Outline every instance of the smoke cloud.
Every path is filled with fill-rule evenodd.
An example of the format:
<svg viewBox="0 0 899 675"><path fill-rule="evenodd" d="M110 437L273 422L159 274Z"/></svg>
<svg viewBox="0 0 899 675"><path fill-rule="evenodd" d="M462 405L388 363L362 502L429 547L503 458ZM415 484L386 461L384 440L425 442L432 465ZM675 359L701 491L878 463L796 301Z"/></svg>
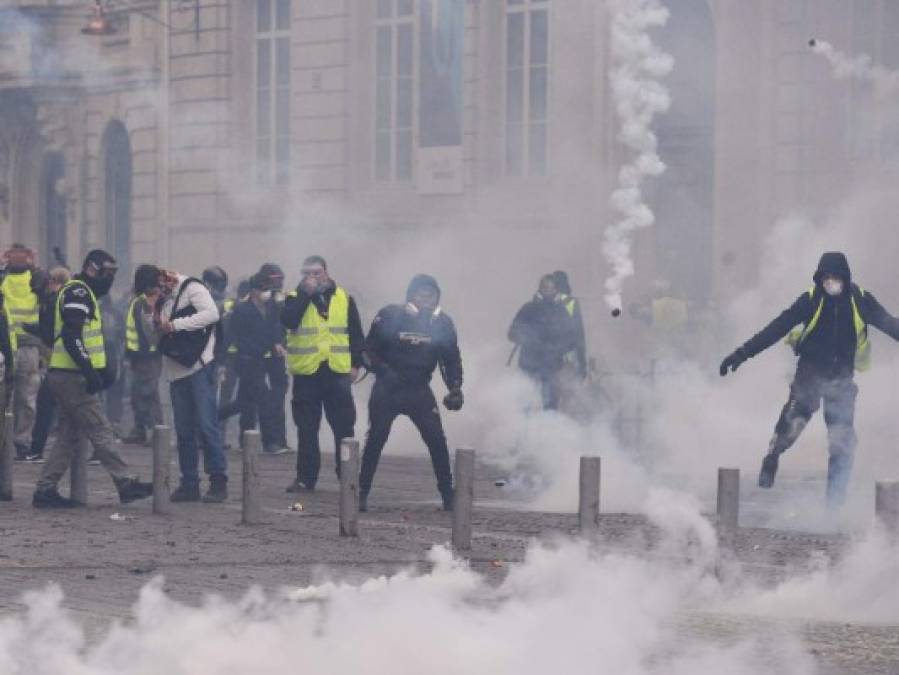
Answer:
<svg viewBox="0 0 899 675"><path fill-rule="evenodd" d="M649 31L666 23L670 12L657 0L616 0L611 3L611 50L612 64L610 74L612 94L620 128L619 138L631 156L619 170L618 187L611 196L611 205L621 219L606 229L603 252L612 269L612 274L605 282L605 302L614 310L622 308L621 292L624 281L635 273L632 252L634 232L654 224L654 215L644 200L641 188L646 178L660 175L666 169L657 152L657 138L650 128L655 116L666 111L670 105L669 93L660 81L673 69L673 59L654 44Z"/></svg>
<svg viewBox="0 0 899 675"><path fill-rule="evenodd" d="M895 94L899 87L899 72L893 71L874 63L872 57L866 54L851 56L837 49L829 42L813 38L809 41L813 52L822 57L830 64L834 76L838 79L852 79L870 82L874 86L876 95L882 98Z"/></svg>

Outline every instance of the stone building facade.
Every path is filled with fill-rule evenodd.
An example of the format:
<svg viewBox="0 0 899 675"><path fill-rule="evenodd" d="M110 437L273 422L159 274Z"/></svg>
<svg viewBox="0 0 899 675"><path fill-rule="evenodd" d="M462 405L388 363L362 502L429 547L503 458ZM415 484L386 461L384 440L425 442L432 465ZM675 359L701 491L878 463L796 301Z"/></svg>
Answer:
<svg viewBox="0 0 899 675"><path fill-rule="evenodd" d="M467 276L500 266L510 288L500 299L510 303L526 298L539 270L569 269L594 327L608 320L599 299L607 269L599 253L621 155L609 85L608 3L592 0L112 0L101 3L116 32L98 37L81 33L94 3L74 0L8 1L0 22L0 241L22 240L48 254L56 247L73 260L95 245L108 247L128 266L146 259L194 272L213 261L242 274L269 258L292 270L311 249L353 259L342 273L362 283L371 273L364 263L396 251L412 238L422 261L395 272L398 278L427 265ZM636 251L638 273L626 292L636 298L662 280L672 292L701 304L725 298L757 278L762 238L778 218L801 209L816 215L835 207L860 175L892 169L897 130L867 105L859 86L837 81L807 47L808 37L821 34L848 52L865 52L887 65L899 65L899 52L890 37L899 26L899 14L888 0L666 0L673 17L658 37L679 63L670 77L673 110L656 121L661 150L670 170L648 190L659 222L639 235Z"/></svg>

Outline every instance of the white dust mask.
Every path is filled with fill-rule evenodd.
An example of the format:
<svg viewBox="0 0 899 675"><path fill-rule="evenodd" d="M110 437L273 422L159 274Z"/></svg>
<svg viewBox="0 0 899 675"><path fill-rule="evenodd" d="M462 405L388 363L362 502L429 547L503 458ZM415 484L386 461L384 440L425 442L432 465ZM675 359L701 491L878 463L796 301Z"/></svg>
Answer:
<svg viewBox="0 0 899 675"><path fill-rule="evenodd" d="M843 290L843 282L838 279L828 279L823 282L823 287L826 293L831 296L837 296L841 294Z"/></svg>

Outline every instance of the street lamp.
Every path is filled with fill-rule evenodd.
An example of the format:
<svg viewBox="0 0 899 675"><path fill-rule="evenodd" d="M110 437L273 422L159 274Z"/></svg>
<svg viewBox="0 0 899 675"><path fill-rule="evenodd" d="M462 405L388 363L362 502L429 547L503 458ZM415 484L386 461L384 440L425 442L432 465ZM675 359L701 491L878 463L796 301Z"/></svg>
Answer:
<svg viewBox="0 0 899 675"><path fill-rule="evenodd" d="M116 28L108 13L119 10L114 7L111 0L107 0L105 8L102 0L94 0L93 15L81 30L82 34L98 36L110 35L116 33ZM132 11L147 19L163 26L170 30L174 30L173 26L144 11L134 7L126 7L121 8L125 11ZM192 26L195 34L195 40L199 42L200 24L200 0L193 0L194 21ZM186 4L185 0L181 0L180 5Z"/></svg>

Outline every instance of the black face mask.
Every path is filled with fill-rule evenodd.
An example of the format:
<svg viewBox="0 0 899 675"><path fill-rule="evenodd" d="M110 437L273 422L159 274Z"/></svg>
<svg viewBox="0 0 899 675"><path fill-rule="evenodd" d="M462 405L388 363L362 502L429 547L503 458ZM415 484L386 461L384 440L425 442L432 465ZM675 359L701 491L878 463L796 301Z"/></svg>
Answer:
<svg viewBox="0 0 899 675"><path fill-rule="evenodd" d="M91 289L95 296L99 298L105 296L110 290L114 281L114 277L89 277L84 280Z"/></svg>

